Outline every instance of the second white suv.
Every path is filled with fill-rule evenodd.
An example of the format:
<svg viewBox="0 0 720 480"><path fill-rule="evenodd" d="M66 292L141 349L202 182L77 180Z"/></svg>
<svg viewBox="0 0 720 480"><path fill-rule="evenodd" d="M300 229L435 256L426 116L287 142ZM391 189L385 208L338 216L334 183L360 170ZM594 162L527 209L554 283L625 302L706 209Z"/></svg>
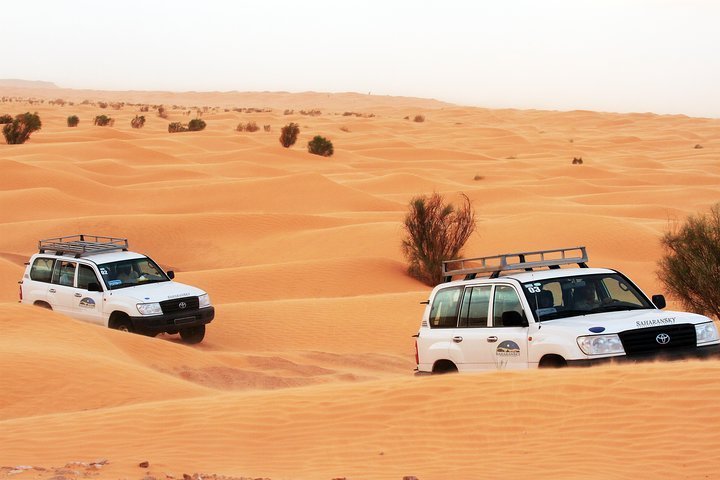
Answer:
<svg viewBox="0 0 720 480"><path fill-rule="evenodd" d="M716 325L710 318L692 313L663 311L666 303L662 294L649 298L623 274L615 270L587 267L586 247L520 253L449 261L443 265L446 282L433 288L416 339L417 373L432 373L588 365L611 361L633 361L661 358L699 358L719 355L720 339ZM450 281L457 275L465 276L462 280ZM577 268L559 268L575 263Z"/></svg>
<svg viewBox="0 0 720 480"><path fill-rule="evenodd" d="M198 288L173 281L174 275L172 271L165 272L148 256L128 251L128 239L81 234L72 236L40 240L38 246L39 252L31 257L20 284L20 302L53 309L74 318L116 329L140 333L153 336L162 332L177 334L187 343L200 343L205 335L206 325L214 319L214 310L207 293Z"/></svg>

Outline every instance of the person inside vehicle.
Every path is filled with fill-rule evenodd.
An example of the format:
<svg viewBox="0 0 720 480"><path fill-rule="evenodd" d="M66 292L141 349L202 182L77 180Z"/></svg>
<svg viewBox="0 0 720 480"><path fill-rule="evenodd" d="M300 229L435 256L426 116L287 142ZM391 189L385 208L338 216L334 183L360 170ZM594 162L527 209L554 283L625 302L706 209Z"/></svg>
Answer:
<svg viewBox="0 0 720 480"><path fill-rule="evenodd" d="M131 265L127 264L122 264L117 266L117 279L122 281L124 283L137 283L137 279L138 277L137 273L133 271Z"/></svg>
<svg viewBox="0 0 720 480"><path fill-rule="evenodd" d="M575 300L574 305L576 310L591 310L598 307L600 303L596 298L594 290L591 286L585 286L575 290Z"/></svg>

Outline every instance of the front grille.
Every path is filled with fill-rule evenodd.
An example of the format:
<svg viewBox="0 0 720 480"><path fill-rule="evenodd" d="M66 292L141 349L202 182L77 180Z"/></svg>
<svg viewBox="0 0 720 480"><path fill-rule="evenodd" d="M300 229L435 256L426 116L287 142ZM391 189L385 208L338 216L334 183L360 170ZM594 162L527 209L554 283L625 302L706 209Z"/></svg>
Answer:
<svg viewBox="0 0 720 480"><path fill-rule="evenodd" d="M160 305L164 314L168 314L187 311L193 311L199 308L199 297L185 297L183 298L174 299L161 302L160 301ZM184 308L181 307L181 304L184 304Z"/></svg>
<svg viewBox="0 0 720 480"><path fill-rule="evenodd" d="M692 348L696 347L696 331L694 325L688 324L680 324L625 331L625 332L618 333L627 356L659 353L680 348ZM662 343L657 340L668 340L667 343Z"/></svg>

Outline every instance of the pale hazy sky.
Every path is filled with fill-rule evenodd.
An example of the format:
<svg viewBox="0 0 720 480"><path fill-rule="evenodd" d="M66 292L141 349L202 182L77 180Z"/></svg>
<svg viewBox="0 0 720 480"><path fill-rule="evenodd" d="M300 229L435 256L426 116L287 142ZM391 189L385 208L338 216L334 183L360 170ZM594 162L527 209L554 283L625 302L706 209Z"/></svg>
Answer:
<svg viewBox="0 0 720 480"><path fill-rule="evenodd" d="M384 95L420 96L473 106L670 113L720 117L720 2L709 0L561 0L431 1L417 0L353 1L307 0L287 1L151 0L95 1L30 0L3 2L0 11L1 38L0 77L50 81L62 87L120 90L228 91L351 91Z"/></svg>

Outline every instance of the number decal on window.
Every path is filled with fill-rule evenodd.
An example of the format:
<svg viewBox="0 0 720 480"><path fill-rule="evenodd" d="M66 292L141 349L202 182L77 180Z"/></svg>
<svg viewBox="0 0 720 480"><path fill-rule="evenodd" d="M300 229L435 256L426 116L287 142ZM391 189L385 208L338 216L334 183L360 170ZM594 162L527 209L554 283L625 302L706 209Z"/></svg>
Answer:
<svg viewBox="0 0 720 480"><path fill-rule="evenodd" d="M541 290L541 288L536 286L528 286L527 288L530 293L539 293Z"/></svg>

